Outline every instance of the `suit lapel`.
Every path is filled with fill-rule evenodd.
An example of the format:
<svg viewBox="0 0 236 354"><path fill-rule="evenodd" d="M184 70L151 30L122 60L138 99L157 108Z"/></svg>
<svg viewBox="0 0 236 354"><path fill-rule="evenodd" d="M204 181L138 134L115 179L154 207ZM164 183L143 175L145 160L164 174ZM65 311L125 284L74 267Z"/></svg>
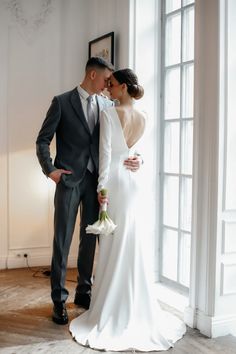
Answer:
<svg viewBox="0 0 236 354"><path fill-rule="evenodd" d="M81 101L77 88L76 88L72 91L71 98L71 103L75 111L81 122L84 126L88 133L90 134L90 132L88 124L83 110ZM104 98L98 95L96 95L96 98L98 110L98 117L97 122L94 129L93 134L96 132L99 127L100 124L99 119L101 111L106 107L105 100Z"/></svg>
<svg viewBox="0 0 236 354"><path fill-rule="evenodd" d="M88 124L84 114L82 106L81 101L77 88L76 88L72 91L71 98L71 103L82 124L83 124L88 133L90 134L90 132Z"/></svg>

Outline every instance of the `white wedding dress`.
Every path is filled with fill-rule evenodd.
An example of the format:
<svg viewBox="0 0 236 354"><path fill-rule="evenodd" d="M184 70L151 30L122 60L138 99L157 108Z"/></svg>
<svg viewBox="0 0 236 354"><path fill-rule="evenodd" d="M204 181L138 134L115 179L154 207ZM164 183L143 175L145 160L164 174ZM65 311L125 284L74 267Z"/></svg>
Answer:
<svg viewBox="0 0 236 354"><path fill-rule="evenodd" d="M109 197L108 214L117 226L113 234L108 236L100 235L99 253L91 301L90 309L71 321L69 329L75 340L82 345L101 350L118 351L136 350L145 352L150 351L166 350L174 345L172 344L182 337L186 330L184 323L174 316L162 310L155 297L153 279L151 275L153 271L150 266L151 253L147 254L146 245L150 240L149 234L145 233L144 222L140 217L139 210L142 203L139 199L140 181L138 172L132 172L126 169L123 163L126 158L133 155L143 142L144 136L130 148L128 148L117 112L113 106L102 112L100 123L100 153L99 190L104 187L108 190ZM144 164L140 169L146 168Z"/></svg>

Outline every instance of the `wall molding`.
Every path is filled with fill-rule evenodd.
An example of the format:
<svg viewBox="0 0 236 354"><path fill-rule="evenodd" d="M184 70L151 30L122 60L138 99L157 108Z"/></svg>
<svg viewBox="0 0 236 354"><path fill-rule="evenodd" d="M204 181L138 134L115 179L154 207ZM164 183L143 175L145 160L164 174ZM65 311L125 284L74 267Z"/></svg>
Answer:
<svg viewBox="0 0 236 354"><path fill-rule="evenodd" d="M222 336L230 334L236 334L236 314L224 316L214 316L212 317L207 315L200 311L197 311L197 326L201 333L207 336L208 337L215 338L219 336Z"/></svg>
<svg viewBox="0 0 236 354"><path fill-rule="evenodd" d="M35 13L30 14L26 14L22 5L22 0L5 0L5 7L9 10L13 22L18 28L23 37L28 44L32 44L34 38L37 32L47 23L51 13L53 12L53 0L40 0L40 5L39 10Z"/></svg>
<svg viewBox="0 0 236 354"><path fill-rule="evenodd" d="M197 309L194 309L190 307L186 307L184 315L184 320L186 324L190 327L199 329L202 334L208 337L213 338L220 336L228 335L229 334L236 335L236 313L232 315L220 316L209 316Z"/></svg>
<svg viewBox="0 0 236 354"><path fill-rule="evenodd" d="M7 256L3 255L1 255L0 258L0 270L6 269L7 267Z"/></svg>

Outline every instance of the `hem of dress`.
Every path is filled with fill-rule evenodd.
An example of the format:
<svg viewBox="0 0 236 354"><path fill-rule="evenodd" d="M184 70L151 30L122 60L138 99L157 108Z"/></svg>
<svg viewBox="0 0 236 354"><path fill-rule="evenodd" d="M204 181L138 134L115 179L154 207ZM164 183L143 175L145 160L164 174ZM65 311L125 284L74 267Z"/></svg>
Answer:
<svg viewBox="0 0 236 354"><path fill-rule="evenodd" d="M149 352L166 351L174 347L174 344L178 341L183 338L186 333L186 331L177 337L172 341L169 341L169 346L167 347L155 347L148 349L147 348L139 349L137 345L137 347L128 347L130 348L124 347L114 347L116 348L107 347L105 348L101 346L93 346L89 344L89 340L83 341L76 339L76 336L73 335L71 331L70 330L73 340L75 341L80 345L86 348L90 348L91 349L105 352L109 351L114 352L138 352L142 353Z"/></svg>

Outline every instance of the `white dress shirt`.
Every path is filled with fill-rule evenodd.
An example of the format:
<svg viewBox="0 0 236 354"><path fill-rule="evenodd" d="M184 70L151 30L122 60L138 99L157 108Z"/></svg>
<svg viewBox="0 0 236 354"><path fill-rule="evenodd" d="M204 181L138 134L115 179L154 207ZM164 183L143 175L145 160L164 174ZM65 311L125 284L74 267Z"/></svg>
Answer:
<svg viewBox="0 0 236 354"><path fill-rule="evenodd" d="M79 85L78 88L78 92L80 96L83 110L85 117L88 123L87 111L87 107L88 103L87 98L90 96L88 92L86 91ZM92 108L94 112L95 116L95 124L97 123L98 115L98 110L97 106L96 95L94 95L96 94L92 95Z"/></svg>

